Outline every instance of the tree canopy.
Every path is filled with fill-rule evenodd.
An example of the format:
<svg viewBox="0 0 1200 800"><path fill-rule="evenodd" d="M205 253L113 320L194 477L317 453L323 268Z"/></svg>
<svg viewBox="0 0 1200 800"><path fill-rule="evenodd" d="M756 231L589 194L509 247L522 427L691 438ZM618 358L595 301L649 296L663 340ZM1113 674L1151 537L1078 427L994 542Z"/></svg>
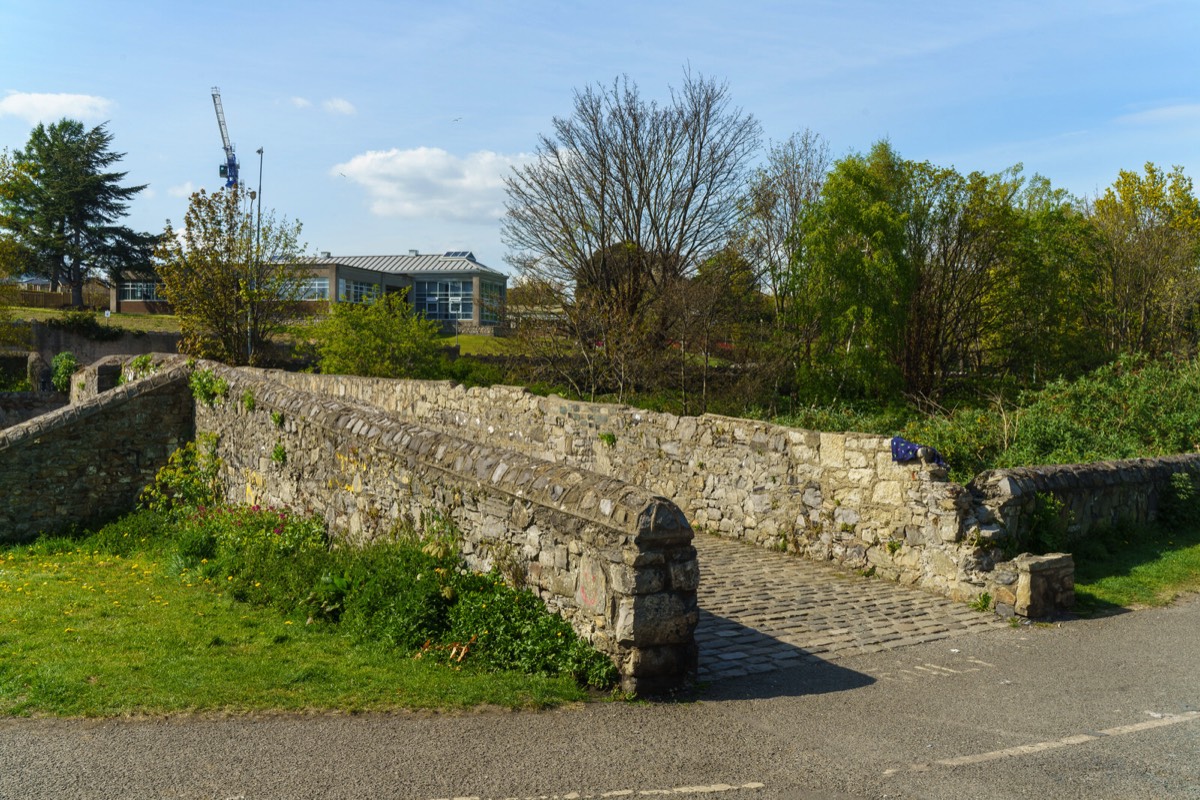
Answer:
<svg viewBox="0 0 1200 800"><path fill-rule="evenodd" d="M234 364L258 364L264 362L268 340L299 315L309 273L301 267L300 222L277 218L269 211L257 226L249 192L237 186L208 194L204 189L192 194L182 229L177 230L168 222L155 254L155 266L163 286L163 293L178 315L182 334L181 351Z"/></svg>
<svg viewBox="0 0 1200 800"><path fill-rule="evenodd" d="M77 120L63 119L49 126L40 123L34 128L24 149L14 152L0 179L0 248L6 261L24 271L49 279L53 288L64 285L71 289L73 306L81 306L85 279L98 272L112 275L125 270L147 270L156 238L116 223L126 214L129 203L146 185L123 186L126 173L110 169L125 156L110 149L113 137L104 124L88 129Z"/></svg>

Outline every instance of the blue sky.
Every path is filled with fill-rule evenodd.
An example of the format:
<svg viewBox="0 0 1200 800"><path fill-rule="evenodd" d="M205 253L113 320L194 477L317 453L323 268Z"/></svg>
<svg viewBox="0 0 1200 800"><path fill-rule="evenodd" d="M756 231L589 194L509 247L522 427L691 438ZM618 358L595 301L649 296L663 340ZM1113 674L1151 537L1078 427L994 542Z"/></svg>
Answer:
<svg viewBox="0 0 1200 800"><path fill-rule="evenodd" d="M529 156L554 116L570 113L573 89L628 74L648 97L664 99L686 69L727 81L734 103L760 120L766 142L809 128L825 137L837 157L887 138L904 157L969 170L995 171L1019 163L1077 195L1092 195L1112 183L1119 169L1179 165L1194 179L1200 166L1200 5L1196 0L885 1L599 2L304 2L171 2L0 0L0 148L20 149L35 123L71 116L93 125L107 120L129 182L150 184L132 205L129 225L158 233L167 218L180 223L191 189L221 187L217 166L224 160L210 91L219 85L231 137L241 158L243 181L257 184L260 146L264 205L303 223L307 248L346 256L472 249L483 263L504 270L502 175Z"/></svg>

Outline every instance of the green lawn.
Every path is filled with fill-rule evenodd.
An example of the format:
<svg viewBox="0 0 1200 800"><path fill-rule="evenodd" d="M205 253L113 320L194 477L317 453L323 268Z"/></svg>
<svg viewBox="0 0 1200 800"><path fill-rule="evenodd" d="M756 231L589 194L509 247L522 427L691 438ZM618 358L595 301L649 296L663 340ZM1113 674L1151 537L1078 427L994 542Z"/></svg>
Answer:
<svg viewBox="0 0 1200 800"><path fill-rule="evenodd" d="M180 330L178 318L174 315L154 314L136 314L114 313L106 320L101 311L97 315L97 321L102 325L107 324L121 327L134 331L152 331L178 333ZM22 307L9 307L14 320L42 321L62 317L62 311L55 309L49 309Z"/></svg>
<svg viewBox="0 0 1200 800"><path fill-rule="evenodd" d="M1075 548L1077 610L1085 614L1128 608L1166 605L1184 593L1200 591L1200 525L1181 529L1149 528L1138 530L1118 530L1106 536L1079 543Z"/></svg>
<svg viewBox="0 0 1200 800"><path fill-rule="evenodd" d="M447 709L489 704L515 708L542 707L585 699L588 695L569 678L550 679L514 673L485 673L403 656L381 647L358 645L333 625L307 624L304 618L286 618L278 612L231 601L216 584L193 584L167 572L160 553L140 552L124 557L82 549L79 542L52 540L31 546L0 548L0 715L105 716L209 711Z"/></svg>
<svg viewBox="0 0 1200 800"><path fill-rule="evenodd" d="M514 343L510 338L476 335L456 335L452 333L441 337L442 343L448 346L459 345L461 355L504 355L513 351Z"/></svg>

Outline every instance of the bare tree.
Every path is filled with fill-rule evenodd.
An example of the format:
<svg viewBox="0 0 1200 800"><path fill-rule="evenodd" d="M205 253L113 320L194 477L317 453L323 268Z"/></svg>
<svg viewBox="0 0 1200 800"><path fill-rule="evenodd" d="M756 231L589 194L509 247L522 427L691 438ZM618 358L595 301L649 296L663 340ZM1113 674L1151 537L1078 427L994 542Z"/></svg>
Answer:
<svg viewBox="0 0 1200 800"><path fill-rule="evenodd" d="M739 200L744 190L747 162L759 145L760 129L755 118L730 105L727 85L685 72L684 82L665 105L643 99L629 78L575 92L572 114L553 119L553 134L540 136L534 162L515 170L506 180L508 197L502 235L511 252L508 259L528 279L553 290L564 334L574 338L577 352L593 361L597 351L604 357L590 391L608 380L620 394L638 382L626 359L629 354L658 351L673 317L661 307L677 282L694 273L697 264L724 246L739 220Z"/></svg>
<svg viewBox="0 0 1200 800"><path fill-rule="evenodd" d="M801 214L807 206L817 201L831 166L830 148L827 142L818 134L807 129L769 147L765 165L757 170L750 181L744 204L748 256L757 264L759 284L773 297L777 319L782 320L792 293L797 283L791 264Z"/></svg>

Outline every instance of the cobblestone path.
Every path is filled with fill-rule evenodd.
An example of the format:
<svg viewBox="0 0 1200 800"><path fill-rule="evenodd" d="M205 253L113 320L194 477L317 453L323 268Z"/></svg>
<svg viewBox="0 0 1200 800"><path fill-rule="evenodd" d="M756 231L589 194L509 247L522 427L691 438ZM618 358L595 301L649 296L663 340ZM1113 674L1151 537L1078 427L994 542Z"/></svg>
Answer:
<svg viewBox="0 0 1200 800"><path fill-rule="evenodd" d="M699 680L706 681L768 672L808 662L833 661L848 655L873 652L950 637L966 632L1006 625L994 615L978 612L963 604L887 581L863 578L828 565L699 532L694 540L702 573L698 593L700 616L695 635L699 649Z"/></svg>

